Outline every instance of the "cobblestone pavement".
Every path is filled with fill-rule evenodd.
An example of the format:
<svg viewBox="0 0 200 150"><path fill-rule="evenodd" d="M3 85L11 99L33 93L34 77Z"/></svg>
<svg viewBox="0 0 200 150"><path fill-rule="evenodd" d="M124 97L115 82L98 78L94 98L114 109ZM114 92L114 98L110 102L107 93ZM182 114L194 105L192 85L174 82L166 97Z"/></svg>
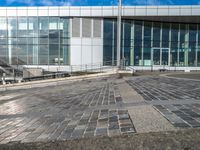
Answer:
<svg viewBox="0 0 200 150"><path fill-rule="evenodd" d="M136 132L133 124L127 109L120 106L124 103L114 76L110 78L101 78L82 81L54 86L35 88L24 90L17 90L1 92L0 95L0 144L15 141L30 142L52 140L61 140L85 137L101 136L105 135L110 136Z"/></svg>
<svg viewBox="0 0 200 150"><path fill-rule="evenodd" d="M152 104L154 108L162 114L174 127L179 128L195 128L200 127L200 81L184 80L155 76L143 77L131 78L126 82L143 97L148 104Z"/></svg>

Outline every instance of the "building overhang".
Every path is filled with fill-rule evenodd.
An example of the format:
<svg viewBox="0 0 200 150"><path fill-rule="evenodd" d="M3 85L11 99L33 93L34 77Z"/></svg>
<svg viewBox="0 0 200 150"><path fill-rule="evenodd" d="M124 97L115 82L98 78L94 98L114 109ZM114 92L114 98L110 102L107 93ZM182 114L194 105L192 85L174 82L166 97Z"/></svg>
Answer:
<svg viewBox="0 0 200 150"><path fill-rule="evenodd" d="M196 23L200 23L200 5L171 5L169 6L123 6L122 9L122 18L133 19L145 20L158 21L175 22ZM9 16L50 16L71 17L91 17L112 18L116 18L118 14L118 7L116 6L79 6L81 7L73 6L61 6L59 7L0 7L0 17Z"/></svg>

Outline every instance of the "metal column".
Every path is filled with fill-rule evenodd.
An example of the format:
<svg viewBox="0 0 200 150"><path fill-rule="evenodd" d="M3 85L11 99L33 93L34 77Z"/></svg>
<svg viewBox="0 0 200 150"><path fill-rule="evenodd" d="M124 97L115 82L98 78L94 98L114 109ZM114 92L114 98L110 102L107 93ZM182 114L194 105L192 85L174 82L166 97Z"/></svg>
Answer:
<svg viewBox="0 0 200 150"><path fill-rule="evenodd" d="M117 27L117 66L120 67L120 58L121 44L121 11L122 5L121 0L118 0L118 12Z"/></svg>

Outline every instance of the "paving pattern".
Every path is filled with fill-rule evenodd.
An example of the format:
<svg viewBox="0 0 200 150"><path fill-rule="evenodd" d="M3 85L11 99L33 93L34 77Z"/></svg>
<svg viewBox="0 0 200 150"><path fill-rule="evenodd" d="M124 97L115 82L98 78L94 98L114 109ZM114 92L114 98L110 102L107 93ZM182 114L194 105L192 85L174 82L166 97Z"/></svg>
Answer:
<svg viewBox="0 0 200 150"><path fill-rule="evenodd" d="M74 82L63 82L57 85L40 86L24 90L20 89L16 89L5 91L0 93L0 144L4 143L17 141L26 142L62 140L78 138L101 136L115 136L115 135L139 133L145 131L151 132L171 130L182 128L196 128L200 127L200 82L188 80L167 78L168 77L154 76L132 77L124 79L119 79L115 76L103 77Z"/></svg>
<svg viewBox="0 0 200 150"><path fill-rule="evenodd" d="M194 128L200 127L200 81L185 80L162 77L154 76L156 77L144 77L132 78L127 81L128 84L134 89L145 99L148 104L152 104L154 108L162 114L166 119L170 121L170 122L174 127L181 128L193 127Z"/></svg>
<svg viewBox="0 0 200 150"><path fill-rule="evenodd" d="M88 80L55 86L43 87L31 89L8 91L0 93L1 96L0 101L0 143L5 143L15 141L30 142L52 140L61 140L85 137L102 136L111 136L132 133L136 132L132 121L126 108L120 107L110 107L113 106L117 106L123 104L123 100L120 94L119 89L114 77L112 78L103 78Z"/></svg>

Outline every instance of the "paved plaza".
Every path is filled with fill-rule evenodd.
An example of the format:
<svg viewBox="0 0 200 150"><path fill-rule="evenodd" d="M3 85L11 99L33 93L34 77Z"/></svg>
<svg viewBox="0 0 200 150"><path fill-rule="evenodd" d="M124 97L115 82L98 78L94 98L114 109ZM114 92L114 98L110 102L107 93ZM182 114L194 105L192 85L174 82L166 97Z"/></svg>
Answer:
<svg viewBox="0 0 200 150"><path fill-rule="evenodd" d="M141 77L132 80L128 80L127 83L143 97L147 103L152 104L154 108L160 112L174 127L179 127L183 128L190 127L197 128L195 127L200 127L200 79L199 81L195 81L180 79L176 79L164 77Z"/></svg>
<svg viewBox="0 0 200 150"><path fill-rule="evenodd" d="M58 85L25 89L16 89L0 92L0 144L17 141L26 142L49 141L104 136L113 136L125 134L130 134L163 131L172 131L180 129L200 127L200 81L191 81L180 79L170 78L159 76L149 76L133 77L119 78L115 75L108 77L101 77L73 82L64 82Z"/></svg>

